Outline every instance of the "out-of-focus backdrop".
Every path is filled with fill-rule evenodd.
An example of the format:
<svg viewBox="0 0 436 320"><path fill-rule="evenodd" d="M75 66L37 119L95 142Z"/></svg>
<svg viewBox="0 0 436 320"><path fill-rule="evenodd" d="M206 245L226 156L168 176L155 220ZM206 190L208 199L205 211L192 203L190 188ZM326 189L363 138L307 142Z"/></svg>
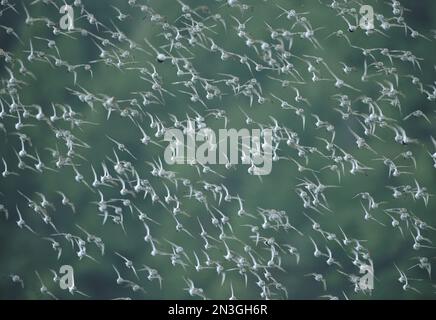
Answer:
<svg viewBox="0 0 436 320"><path fill-rule="evenodd" d="M351 33L335 5L360 9L358 2L328 1L247 1L247 8L231 6L225 1L185 1L198 15L192 13L192 19L203 21L209 39L198 38L199 45L173 49L164 33L175 33L174 29L162 30L164 21L181 29L193 27L183 15L181 4L172 0L135 1L150 7L164 19L157 24L149 13L124 1L82 1L87 12L74 5L75 27L87 29L117 45L120 50L107 46L114 65L98 61L102 42L96 37L60 29L56 36L44 20L26 24L25 6L32 18L44 17L58 24L62 14L50 2L61 8L62 1L8 1L14 10L1 6L0 26L12 27L17 36L0 29L0 48L15 60L9 64L5 55L0 57L1 99L5 109L11 116L0 119L6 130L0 130L0 156L17 175L0 177L0 202L8 209L9 219L0 215L0 299L41 299L50 297L41 293L36 270L52 294L62 299L83 298L60 289L49 269L59 272L60 265L72 265L77 288L96 300L126 297L145 299L177 299L190 298L185 279L190 279L210 298L230 298L232 289L238 298L261 299L257 276L247 268L247 283L235 265L225 260L226 248L223 241L210 239L210 244L218 247L206 251L211 259L222 262L227 277L217 273L216 266L197 272L194 252L205 266L206 257L198 217L215 239L220 231L210 223L210 215L201 203L189 197L189 189L152 175L149 162L163 160L163 149L153 144L140 144L141 132L129 117L114 111L110 116L97 100L93 109L73 95L71 90L116 98L122 109L134 96L140 104L143 98L133 92L151 91L151 83L141 79L137 68L145 67L152 73L152 63L162 79L162 87L171 93L152 91L165 103L142 106L142 124L153 140L165 146L149 127L149 114L169 124L171 113L183 119L208 112L202 103L190 101L190 89L176 83L191 77L178 75L170 60L158 63L153 49L145 42L144 37L156 48L162 46L176 58L187 57L202 78L214 80L231 79L222 74L238 76L242 85L254 77L262 87L259 93L266 100L260 104L255 94L251 107L249 96L234 92L221 81L222 96L207 101L203 90L200 94L207 107L225 110L229 128L247 128L244 112L257 123L273 125L272 116L283 126L298 133L302 145L315 146L325 154L329 154L320 138L330 140L331 132L316 126L315 114L335 127L335 144L372 169L352 175L347 162L339 180L335 171L321 169L330 162L318 154L310 155L308 164L292 149L287 150L286 139L280 145L278 154L290 157L318 173L300 172L291 160L274 161L272 174L260 177L247 174L248 165L237 165L229 170L220 165L210 167L223 176L200 172L190 165L163 166L181 177L191 180L193 187L207 194L211 208L216 207L229 217L234 235L251 246L254 258L267 264L271 254L264 243L256 245L249 225L263 225L258 208L284 210L290 222L302 235L291 229L259 229L262 236L274 238L279 248L281 270L273 269L273 277L285 287L289 299L316 299L326 294L349 299L433 298L435 289L424 267L409 268L419 263L416 257L427 256L432 267L436 253L432 248L412 249L417 232L411 221L401 221L402 233L392 225L385 209L404 208L430 225L436 226L435 199L430 195L428 205L406 193L396 200L388 186L425 186L430 194L435 192L435 168L428 152L434 152L431 136L435 136L435 102L428 100L407 75L415 75L430 93L435 79L435 40L431 30L435 28L435 1L401 1L407 9L403 14L406 23L425 37L411 37L411 31L403 27L383 30L376 18L377 32L367 36L360 28ZM21 104L41 106L46 117L52 115L52 104L68 105L85 123L73 128L66 124L58 127L71 130L78 144L86 143L90 148L76 147L75 166L90 186L93 179L92 167L101 175L104 161L113 173L114 150L123 160L130 161L142 178L149 179L163 202L166 193L164 182L178 197L186 214L178 218L192 235L176 231L176 223L171 213L142 193L124 197L119 192L121 185L114 188L100 187L105 199L127 198L158 224L147 221L159 250L172 253L170 241L182 247L190 259L181 254L184 266L172 264L169 256L152 256L150 243L143 241L146 232L136 210L120 205L125 231L109 217L103 226L97 203L100 198L96 188L77 182L73 166L57 168L48 148L65 150L48 121L28 120L33 125L22 129L31 139L32 145L25 146L36 160L36 152L51 170L19 170L16 153L22 145L14 127L18 120L15 112L8 111L15 93L8 92L9 69L21 82L17 86ZM364 148L358 149L349 127L364 137L358 115L347 121L334 108L340 108L334 94L348 94L357 113L368 114L368 107L356 99L364 95L378 99L382 84L388 88L391 82L400 92L401 110L382 100L378 102L386 118L393 118L417 143L402 145L394 141L395 133L391 128L377 128L377 137L365 137L376 153ZM296 67L296 77L272 70L257 71L253 60L262 63L263 50L259 41L256 50L247 47L244 38L237 37L238 20L245 23L245 30L250 37L274 44L280 43L271 37L271 29L303 31L294 18L287 20L280 7L304 14L320 46L295 34L288 61ZM355 257L342 243L343 235L339 227L351 238L361 239L373 262L375 276L373 293L356 292L350 280L338 271L359 276L359 269L351 263ZM106 246L103 257L97 245L87 244L87 253L96 259L77 258L78 246L60 236L33 211L19 192L40 203L39 191L57 208L46 209L60 233L70 233L86 239L86 235L76 225L100 237ZM307 178L316 183L315 175L325 185L335 186L324 190L326 209L318 206L321 212L305 207L295 188ZM258 218L238 217L239 201L217 203L200 181L226 185L230 193L243 199L244 209ZM98 29L88 22L88 12L114 32L116 27L148 53L133 49L127 58L119 56L128 48L102 26ZM420 60L415 65L395 57L392 63L375 49L365 57L359 47L410 51ZM307 61L311 61L320 78L334 79L325 66L309 56L322 57L333 73L358 90L334 87L335 81L312 82ZM58 67L52 58L29 62L30 40L34 50L55 56L71 65L90 64L93 74L80 68ZM138 272L139 280L114 251L130 258L137 270L146 265L156 269L163 279L161 289L158 281L147 281L148 272ZM249 56L251 70L237 58L221 59L221 52L210 52L210 39L226 51ZM328 247L342 267L327 265L327 257L315 258L311 237L325 255ZM368 1L377 14L393 17L391 1ZM275 96L305 109L305 127L293 110L284 110ZM370 212L375 219L364 219L369 202L356 194L367 191L381 205ZM128 279L140 285L146 293L118 284L114 266ZM395 76L376 71L371 54L399 75L397 87ZM322 229L337 235L338 242L330 240L312 228L312 223L304 213L316 220ZM383 162L383 157L391 158L403 173L398 177L389 176L389 169ZM252 263L241 242L227 240L233 251ZM397 267L408 275L411 286L419 291L404 290ZM17 206L26 222L38 235L17 226ZM207 125L214 129L224 128L224 120L208 116ZM271 77L293 81L301 76L305 83L285 87ZM59 260L50 242L42 237L54 238L63 246ZM62 198L56 191L64 192L75 205L75 213L61 202ZM36 77L20 76L18 58ZM136 159L119 150L108 136L124 144ZM420 243L433 247L434 230L421 230L429 240ZM429 119L429 123L422 117L402 118L420 108ZM284 245L288 243L299 250L299 264ZM286 298L284 291L271 286L272 298ZM328 290L312 277L311 273L323 274ZM418 165L400 156L408 150L412 151ZM294 86L309 103L295 101ZM47 48L47 41L36 38L56 39L56 48ZM365 59L368 66L369 80L362 81ZM340 61L354 68L349 74L344 74ZM14 273L24 281L24 288L11 279ZM120 21L113 6L129 16ZM343 29L343 38L332 33ZM38 108L27 107L34 116ZM124 63L118 69L116 56ZM38 161L28 158L30 167ZM220 19L207 18L220 13ZM256 272L263 277L264 269ZM190 44L183 38L184 47Z"/></svg>

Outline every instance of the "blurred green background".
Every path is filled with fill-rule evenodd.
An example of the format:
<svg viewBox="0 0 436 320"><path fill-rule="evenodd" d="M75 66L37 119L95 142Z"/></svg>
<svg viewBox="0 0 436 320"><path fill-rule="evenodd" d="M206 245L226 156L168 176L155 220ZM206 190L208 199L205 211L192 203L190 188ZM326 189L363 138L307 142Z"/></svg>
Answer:
<svg viewBox="0 0 436 320"><path fill-rule="evenodd" d="M388 226L364 220L359 200L353 197L360 192L369 192L378 201L388 201L382 208L405 207L431 225L436 226L434 198L426 208L423 201L412 201L410 197L393 201L388 185L414 184L414 178L432 194L435 190L435 170L423 145L400 146L394 143L392 130L386 129L377 133L386 142L370 139L371 146L381 154L392 158L409 149L414 152L418 165L412 174L389 179L387 168L370 151L358 150L347 126L359 127L355 124L345 123L333 109L338 104L330 97L338 91L331 82L312 84L302 61L295 60L295 64L303 73L308 85L298 86L302 95L309 98L311 106L306 108L306 130L302 130L301 121L293 112L282 110L270 93L292 101L295 91L267 78L268 72L255 72L256 79L260 82L267 101L261 105L255 102L250 108L249 100L241 95L223 95L221 100L208 101L208 106L225 109L229 119L228 128L242 128L246 126L239 106L257 122L270 123L269 115L300 134L302 143L323 148L323 143L315 137L330 137L324 130L316 129L310 112L335 125L337 144L349 151L364 164L375 168L366 175L343 175L339 188L325 191L332 213L316 216L323 229L340 235L338 225L352 237L364 240L374 262L376 281L372 295L355 294L350 283L323 260L313 257L313 249L308 234L322 244L323 239L311 230L311 222L303 215L304 209L294 188L306 174L299 173L294 165L287 161L274 162L272 174L260 178L248 175L246 166L238 166L230 172L219 166L213 168L225 175L224 179L209 175L206 181L226 184L232 194L238 194L244 199L247 211L254 213L257 207L286 210L292 224L304 233L303 237L294 232L266 232L279 242L292 244L300 250L301 260L298 265L293 256L287 256L282 262L286 273L277 272L273 275L287 287L290 299L317 298L325 293L318 282L304 275L311 272L325 273L329 294L362 299L392 299L433 298L434 294L424 270L414 269L408 272L411 277L425 279L414 284L423 294L402 290L394 264L406 269L416 263L410 258L422 254L433 258L434 250L417 252L412 249L413 240L406 229L404 238L390 226L390 220L380 209L373 214ZM143 241L144 229L129 211L124 212L127 235L109 220L103 227L95 203L99 197L74 180L73 168L64 168L57 173L36 174L28 172L17 177L0 178L0 201L10 210L10 220L0 219L0 299L42 299L35 270L39 271L50 290L60 298L75 299L52 282L49 268L56 270L65 263L74 267L77 287L93 298L104 299L126 296L142 299L179 299L188 298L183 277L190 278L211 298L229 298L231 281L237 298L259 299L259 291L251 277L247 288L237 272L228 272L224 285L214 269L197 273L193 267L172 267L168 257L150 257L150 246ZM237 9L222 6L222 2L185 0L193 8L205 5L210 12L219 12L227 21L227 32L217 23L214 41L230 51L255 57L236 36L231 15L243 20L253 16L246 28L253 37L270 41L267 25L286 28L291 25L284 17L277 19L280 11L274 4L304 12L314 28L323 27L315 34L323 48L317 50L308 42L296 38L292 54L322 56L336 74L341 74L340 61L356 67L357 71L343 79L368 95L376 98L379 87L375 82L386 78L382 75L366 83L360 81L364 59L358 50L352 49L344 39L327 36L338 29L347 30L344 21L319 1L250 1L251 10L243 14ZM139 144L140 132L116 113L107 121L105 111L97 105L94 112L65 89L74 87L72 73L38 62L27 66L39 79L26 79L27 85L20 92L22 103L42 105L46 114L51 114L51 102L68 104L86 120L97 124L73 130L74 134L92 147L80 153L87 161L83 161L80 172L92 183L91 163L101 172L100 163L113 155L108 135L124 143L136 156L135 167L164 193L163 184L152 176L146 162L157 158L162 150L154 146L145 147ZM64 250L59 261L48 242L16 227L15 203L19 206L27 222L42 234L51 230L28 209L18 190L36 199L35 192L44 193L58 208L51 216L59 230L79 234L76 224L101 237L108 251L102 258L95 246L89 245L88 250L100 263L85 259L80 262L67 242L62 240ZM389 38L380 35L366 36L361 30L346 34L352 43L360 47L410 50L421 59L422 72L405 63L395 63L398 73L419 75L423 83L433 83L435 42L405 37L403 28L388 31ZM126 1L84 1L87 10L106 23L113 21L130 38L149 50L142 39L147 38L156 46L165 43L161 29L149 22L139 10L131 10ZM150 84L139 80L136 73L126 70L120 71L100 63L93 66L93 78L84 72L78 72L78 84L90 91L114 96L121 100L131 98L134 91L147 90ZM199 104L194 104L171 82L180 81L170 63L156 64L152 56L137 52L134 56L139 65L153 62L162 76L166 89L176 94L176 99L166 94L164 106L151 105L148 111L167 121L169 113L184 117L190 106L201 112L205 109ZM25 42L24 46L13 38L0 31L0 47L27 62L28 39L32 36L51 37L45 24L38 23L31 27L25 25L23 11L18 1L19 15L9 11L0 18L0 24L13 27ZM174 220L160 207L138 197L134 203L162 225L152 227L152 235L162 243L167 239L183 246L193 260L193 249L200 255L202 243L176 231ZM217 73L231 73L239 76L242 83L252 78L247 69L236 61L222 61L217 53L212 53L200 48L191 48L194 66L206 78L218 78ZM157 269L164 279L162 291L157 282L150 282L143 276L141 282L147 293L132 293L130 289L117 286L113 264L130 279L135 280L112 251L119 252L132 259L136 266L148 265ZM435 26L436 1L402 1L411 10L404 14L408 24L429 37ZM75 64L97 59L99 52L91 40L77 36L75 41L61 36L57 42L63 59ZM400 78L399 90L403 93L402 112L404 116L419 107L434 119L434 104L424 100L407 78ZM46 124L25 129L43 159L52 165L47 147L54 148L57 140ZM436 136L433 125L419 118L400 123L412 137L420 139L431 150L430 135ZM183 199L184 209L192 218L183 218L183 225L198 237L199 229L196 217L207 217L205 209L193 200ZM170 22L174 22L181 13L180 6L173 0L155 0L145 2ZM248 240L249 228L237 226L251 222L237 216L238 204L233 202L219 209L230 216L236 234ZM17 136L0 134L0 156L13 165L16 158L12 148L19 148ZM54 8L41 5L30 6L32 16L46 16L57 22L59 15ZM55 190L62 190L76 205L76 215L61 205ZM194 181L200 180L195 169L188 166L167 167ZM317 175L324 184L338 185L336 173L326 170ZM391 17L391 9L385 1L367 1L377 11ZM117 21L110 3L131 14L125 22ZM348 264L345 269L354 272L349 263L351 259L336 247L333 254ZM24 291L7 276L12 273L20 274L25 283ZM386 116L400 119L399 111L384 104L383 111ZM223 128L222 120L207 119L211 128ZM0 61L0 75L3 80L8 78L3 57ZM46 50L45 43L32 39L36 50ZM119 197L116 190L106 189L105 197ZM13 131L13 120L3 121L9 133ZM311 168L320 168L325 163L310 161ZM82 18L75 23L80 26L88 26ZM345 90L353 99L361 95ZM357 109L366 110L362 104L356 104ZM261 255L268 257L268 252L260 251Z"/></svg>

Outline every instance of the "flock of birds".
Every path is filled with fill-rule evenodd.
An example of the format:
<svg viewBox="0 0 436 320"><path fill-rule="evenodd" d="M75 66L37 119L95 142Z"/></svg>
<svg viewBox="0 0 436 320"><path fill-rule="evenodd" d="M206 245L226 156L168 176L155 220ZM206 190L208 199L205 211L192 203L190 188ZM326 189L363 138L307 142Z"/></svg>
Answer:
<svg viewBox="0 0 436 320"><path fill-rule="evenodd" d="M379 285L396 295L398 290L426 297L436 291L432 278L436 227L424 213L433 207L432 186L419 181L415 174L418 169L432 174L436 168L436 140L431 133L435 121L436 81L426 80L436 73L435 61L424 60L412 50L417 43L434 48L436 33L420 32L407 22L408 9L396 0L374 3L374 28L360 26L359 0L318 0L319 11L335 16L343 28L333 32L329 26L318 26L310 18L312 13L293 9L292 1L282 6L271 1L258 1L277 14L272 22L260 20L254 4L240 0L219 0L196 7L180 0L168 2L178 18L170 20L145 0L123 0L106 11L114 15L103 17L83 0L70 3L75 15L73 28L63 29L58 25L64 0L0 1L0 152L1 162L0 225L21 237L25 232L38 246L51 248L54 258L74 266L77 278L67 292L78 297L94 297L83 289L77 273L84 262L103 272L107 284L115 284L122 298L153 298L156 290L175 289L160 272L164 265L184 282L185 298L243 298L253 291L260 299L284 299L295 296L287 278L300 277L320 293L312 298L349 299L358 294L372 295L372 288L361 287L362 268L374 265L374 292ZM227 178L242 168L249 177L252 166L229 164L214 167L193 162L182 168L164 163L165 131L174 128L188 130L187 123L195 123L197 131L213 123L221 128L235 127L234 114L243 118L243 127L273 130L273 168L281 162L299 181L286 192L295 194L302 209L291 213L279 207L264 208L260 199L255 205L232 190ZM392 284L377 276L378 261L373 259L370 238L358 239L344 226L328 227L322 222L336 220L329 198L340 199L342 182L349 178L355 184L377 171L385 173L391 197L380 200L377 194L357 190L349 201L360 224L373 224L376 231L399 235L405 250L411 248L410 265L383 261L397 275ZM23 277L20 270L7 270L0 265L2 298L7 298L9 287L39 286L38 299L63 297L57 265L32 271L33 277ZM35 83L48 81L43 74L47 71L68 82L64 96L43 104L34 103L25 96ZM122 78L133 77L140 88L115 97L102 84L94 85L96 75L106 69ZM354 63L324 58L324 44L330 40L352 51ZM43 193L31 185L9 191L12 182L46 178L57 180L58 189ZM87 61L67 61L68 50L80 43L88 43L95 56ZM139 40L123 30L126 25L143 21L153 28L152 36ZM386 39L398 32L411 49L374 47L372 39ZM222 288L218 297L196 284L202 273L212 274ZM115 118L123 124L96 140L85 140L87 132L97 132ZM122 237L127 245L141 243L141 255L110 246L112 237ZM333 93L324 99L324 112L317 114L313 96L319 88ZM293 268L310 258L324 266L320 272L309 267L297 275ZM349 283L339 292L331 291L330 274ZM111 145L101 161L93 151L101 142ZM269 108L265 121L251 115L254 108ZM93 199L91 208L78 212L83 207L83 189ZM418 96L420 108L405 102L406 96ZM165 106L173 100L187 101L174 110ZM427 130L416 138L411 124ZM99 263L105 256L112 256L113 265ZM249 30L261 27L264 37L258 37ZM366 41L354 42L353 35L361 33ZM253 177L261 186L269 176ZM137 140L123 140L125 130ZM76 261L62 261L68 251ZM42 131L47 145L39 146ZM379 8L387 9L390 15L378 13ZM304 137L309 128L316 136ZM235 45L226 47L227 36ZM75 221L82 217L89 225ZM231 106L232 99L243 103ZM222 71L209 74L209 68ZM233 62L236 68L223 67ZM305 223L296 225L296 217ZM172 231L178 236L168 239ZM32 268L31 260L24 268Z"/></svg>

